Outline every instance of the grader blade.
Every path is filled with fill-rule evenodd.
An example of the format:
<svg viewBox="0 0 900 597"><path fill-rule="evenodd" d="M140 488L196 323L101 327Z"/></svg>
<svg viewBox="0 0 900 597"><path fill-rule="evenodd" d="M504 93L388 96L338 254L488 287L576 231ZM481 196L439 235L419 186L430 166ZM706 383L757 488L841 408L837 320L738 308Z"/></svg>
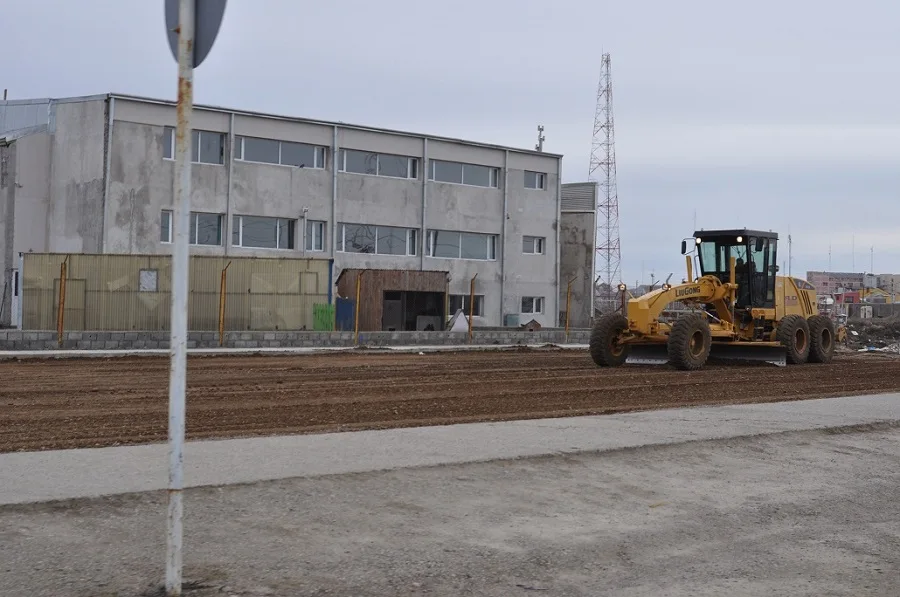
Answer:
<svg viewBox="0 0 900 597"><path fill-rule="evenodd" d="M782 367L787 365L785 348L781 346L749 342L719 343L714 342L711 346L708 362L724 361L749 363L766 363Z"/></svg>
<svg viewBox="0 0 900 597"><path fill-rule="evenodd" d="M666 344L656 343L658 344L633 344L628 347L629 353L625 364L665 365L669 362L669 358Z"/></svg>

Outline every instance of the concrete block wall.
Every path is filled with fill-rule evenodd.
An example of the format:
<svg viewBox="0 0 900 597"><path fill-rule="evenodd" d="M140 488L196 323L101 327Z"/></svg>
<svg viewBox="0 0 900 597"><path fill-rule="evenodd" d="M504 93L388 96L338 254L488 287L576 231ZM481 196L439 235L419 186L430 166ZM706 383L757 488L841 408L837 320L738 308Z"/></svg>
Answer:
<svg viewBox="0 0 900 597"><path fill-rule="evenodd" d="M55 331L14 331L0 331L0 350L8 351L27 350L115 350L169 349L169 332L65 332L60 347ZM355 345L353 332L278 331L246 332L226 332L224 340L224 348L238 348L351 347ZM403 346L449 346L469 344L467 332L360 332L359 345L374 347ZM472 344L486 346L495 345L566 344L566 333L561 329L542 330L533 332L515 330L505 331L474 331ZM190 332L188 338L188 348L219 348L218 334L214 332ZM588 344L590 331L586 329L570 330L568 344Z"/></svg>

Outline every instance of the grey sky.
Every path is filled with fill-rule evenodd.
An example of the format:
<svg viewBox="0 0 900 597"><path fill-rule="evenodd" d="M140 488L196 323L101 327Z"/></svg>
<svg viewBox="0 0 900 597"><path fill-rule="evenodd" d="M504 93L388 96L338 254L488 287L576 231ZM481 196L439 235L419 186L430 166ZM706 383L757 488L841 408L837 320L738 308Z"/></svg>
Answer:
<svg viewBox="0 0 900 597"><path fill-rule="evenodd" d="M631 284L644 272L681 277L680 239L691 233L695 209L699 227L761 227L782 233L782 260L786 260L788 227L794 239L794 273L827 268L830 242L833 269L850 270L854 236L856 270L869 269L870 247L875 245L875 271L900 271L900 113L897 108L900 88L900 4L888 0L759 2L755 3L557 0L423 2L403 0L375 3L360 1L230 0L218 43L196 75L196 102L413 130L525 147L535 145L537 123L545 124L546 150L565 154L564 181L585 180L601 52L612 54L624 279ZM9 87L11 98L79 95L110 91L174 98L176 69L164 38L162 0L32 0L6 3L2 11L6 52L0 56L1 87Z"/></svg>

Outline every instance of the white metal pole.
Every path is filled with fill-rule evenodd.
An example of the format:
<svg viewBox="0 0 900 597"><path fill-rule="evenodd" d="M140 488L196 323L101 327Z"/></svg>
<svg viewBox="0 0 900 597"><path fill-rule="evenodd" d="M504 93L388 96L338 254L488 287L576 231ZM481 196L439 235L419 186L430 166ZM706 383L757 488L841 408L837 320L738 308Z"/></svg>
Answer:
<svg viewBox="0 0 900 597"><path fill-rule="evenodd" d="M178 89L175 164L174 244L173 257L170 356L169 421L168 429L169 458L166 581L167 596L174 597L182 596L183 449L185 430L186 365L189 258L189 238L192 137L191 124L193 93L193 44L195 24L195 0L179 0Z"/></svg>

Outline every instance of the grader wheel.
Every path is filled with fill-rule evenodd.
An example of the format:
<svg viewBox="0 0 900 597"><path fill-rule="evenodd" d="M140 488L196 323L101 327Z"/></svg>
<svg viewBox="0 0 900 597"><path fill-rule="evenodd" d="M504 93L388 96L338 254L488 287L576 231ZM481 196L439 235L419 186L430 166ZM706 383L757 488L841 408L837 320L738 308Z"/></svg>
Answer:
<svg viewBox="0 0 900 597"><path fill-rule="evenodd" d="M788 315L779 322L778 329L776 335L777 341L785 347L786 351L786 360L788 364L801 364L806 363L810 355L810 327L806 319L799 315Z"/></svg>
<svg viewBox="0 0 900 597"><path fill-rule="evenodd" d="M833 358L836 342L836 335L834 323L830 318L822 315L814 315L807 320L810 333L810 350L808 360L814 363L830 363Z"/></svg>
<svg viewBox="0 0 900 597"><path fill-rule="evenodd" d="M667 346L669 360L672 365L681 370L694 370L702 368L708 359L711 347L711 334L709 324L705 316L694 314L679 317L675 322L670 333Z"/></svg>
<svg viewBox="0 0 900 597"><path fill-rule="evenodd" d="M589 346L591 357L597 366L612 367L623 365L628 357L628 347L617 342L619 335L628 328L628 321L626 317L617 313L610 313L602 316L597 320L591 333Z"/></svg>

